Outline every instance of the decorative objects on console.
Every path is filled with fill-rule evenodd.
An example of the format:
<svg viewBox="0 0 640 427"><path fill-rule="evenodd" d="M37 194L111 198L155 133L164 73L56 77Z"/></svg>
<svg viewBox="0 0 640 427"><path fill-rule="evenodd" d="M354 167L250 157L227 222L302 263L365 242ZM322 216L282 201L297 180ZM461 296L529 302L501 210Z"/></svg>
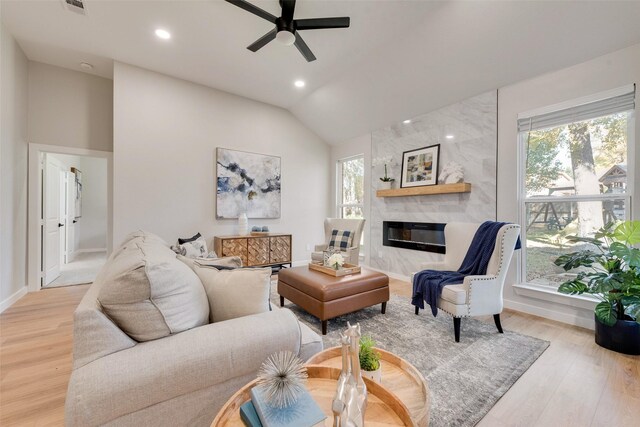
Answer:
<svg viewBox="0 0 640 427"><path fill-rule="evenodd" d="M445 164L438 178L438 184L447 184L460 183L464 182L464 170L460 164L452 161Z"/></svg>
<svg viewBox="0 0 640 427"><path fill-rule="evenodd" d="M238 216L238 234L243 236L248 234L249 231L248 226L248 220L246 212L241 212Z"/></svg>
<svg viewBox="0 0 640 427"><path fill-rule="evenodd" d="M440 148L440 144L430 146L403 152L402 169L401 179L400 183L402 188L432 185L438 184L438 169Z"/></svg>
<svg viewBox="0 0 640 427"><path fill-rule="evenodd" d="M237 218L241 212L245 212L248 218L280 218L281 213L281 157L217 148L217 181L216 218Z"/></svg>

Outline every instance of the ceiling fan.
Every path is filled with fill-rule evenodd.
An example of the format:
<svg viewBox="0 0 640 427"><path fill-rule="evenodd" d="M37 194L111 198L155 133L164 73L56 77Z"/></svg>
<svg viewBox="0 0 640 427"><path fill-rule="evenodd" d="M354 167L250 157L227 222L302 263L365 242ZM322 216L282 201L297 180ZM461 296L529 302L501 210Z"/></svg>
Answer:
<svg viewBox="0 0 640 427"><path fill-rule="evenodd" d="M302 19L294 19L294 13L296 0L278 0L282 9L281 16L277 17L244 0L225 0L274 24L275 28L247 47L251 51L256 52L270 42L275 39L286 45L295 45L305 59L309 62L316 60L315 56L297 31L308 30L338 28L348 28L350 24L350 17L337 17Z"/></svg>

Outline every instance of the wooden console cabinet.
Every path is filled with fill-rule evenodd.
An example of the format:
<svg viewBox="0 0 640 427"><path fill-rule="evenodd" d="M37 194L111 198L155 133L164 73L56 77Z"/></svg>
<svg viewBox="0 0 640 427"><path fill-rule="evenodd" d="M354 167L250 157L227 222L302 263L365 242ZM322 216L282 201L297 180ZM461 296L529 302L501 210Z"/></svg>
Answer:
<svg viewBox="0 0 640 427"><path fill-rule="evenodd" d="M290 234L268 233L270 234L253 234L242 236L238 235L234 236L218 236L214 237L214 250L219 257L238 256L242 259L243 266L255 267L264 266L280 266L284 264L291 264L292 242L292 237Z"/></svg>

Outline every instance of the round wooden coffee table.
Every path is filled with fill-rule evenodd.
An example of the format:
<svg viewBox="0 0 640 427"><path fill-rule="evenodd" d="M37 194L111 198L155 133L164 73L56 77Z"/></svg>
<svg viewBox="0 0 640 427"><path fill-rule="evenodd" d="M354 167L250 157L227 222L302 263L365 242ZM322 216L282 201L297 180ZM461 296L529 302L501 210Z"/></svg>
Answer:
<svg viewBox="0 0 640 427"><path fill-rule="evenodd" d="M394 354L384 350L375 348L381 355L382 381L381 385L395 395L408 409L414 425L420 427L429 426L430 398L428 385L422 374L412 365L408 362ZM333 367L341 370L341 347L332 347L313 356L307 363L312 364Z"/></svg>
<svg viewBox="0 0 640 427"><path fill-rule="evenodd" d="M368 392L368 401L365 419L367 427L398 426L427 426L429 413L429 395L427 385L422 376L412 365L389 352L379 350L382 356L382 386L365 378ZM321 425L328 427L333 425L332 401L336 392L337 382L341 369L340 347L334 347L319 353L307 362L308 379L306 387L327 417ZM255 379L235 393L224 405L212 423L211 427L245 427L239 416L239 407L250 399L250 389L256 385Z"/></svg>

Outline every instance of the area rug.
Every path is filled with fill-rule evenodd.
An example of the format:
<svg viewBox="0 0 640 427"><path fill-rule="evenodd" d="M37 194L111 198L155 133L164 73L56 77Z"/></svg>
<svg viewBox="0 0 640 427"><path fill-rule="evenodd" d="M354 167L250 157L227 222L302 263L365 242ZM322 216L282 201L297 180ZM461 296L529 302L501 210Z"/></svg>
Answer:
<svg viewBox="0 0 640 427"><path fill-rule="evenodd" d="M453 335L453 323L450 316L440 313L435 319L427 309L416 316L408 298L392 295L384 316L380 312L380 305L361 310L329 321L328 332L323 338L325 349L339 344L339 332L344 330L348 321L352 323L360 322L363 334L370 334L376 341L379 347L393 352L410 362L423 374L429 385L431 397L430 427L475 426L493 406L548 347L549 342L505 330L505 334L498 334L494 325L470 318L463 318L460 343L455 343ZM285 307L291 309L301 321L308 325L320 335L320 321L286 300ZM280 305L275 283L271 295L272 304Z"/></svg>

